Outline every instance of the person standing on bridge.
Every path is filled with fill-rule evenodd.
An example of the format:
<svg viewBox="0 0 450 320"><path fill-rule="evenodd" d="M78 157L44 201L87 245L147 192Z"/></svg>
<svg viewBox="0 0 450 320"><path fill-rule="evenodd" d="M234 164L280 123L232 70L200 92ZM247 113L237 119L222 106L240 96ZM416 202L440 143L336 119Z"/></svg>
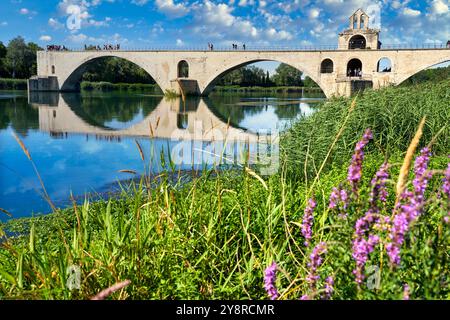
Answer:
<svg viewBox="0 0 450 320"><path fill-rule="evenodd" d="M243 50L246 50L246 46L244 42L243 46Z"/></svg>

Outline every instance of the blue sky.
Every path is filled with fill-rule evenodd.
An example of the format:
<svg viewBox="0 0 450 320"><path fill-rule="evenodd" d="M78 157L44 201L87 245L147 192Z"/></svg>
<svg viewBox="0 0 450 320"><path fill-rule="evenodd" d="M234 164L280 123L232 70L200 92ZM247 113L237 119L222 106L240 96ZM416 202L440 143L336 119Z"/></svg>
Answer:
<svg viewBox="0 0 450 320"><path fill-rule="evenodd" d="M21 35L28 41L32 41L44 46L48 44L63 44L71 48L81 47L88 44L121 43L122 47L135 48L169 47L192 48L206 47L208 42L214 43L216 47L230 47L232 42L249 46L292 46L337 45L337 33L348 26L348 18L354 10L360 7L366 10L377 3L381 9L381 41L385 44L414 43L446 43L450 36L450 0L427 0L423 1L401 0L388 1L348 0L325 0L321 1L303 0L276 1L270 0L71 0L0 0L0 41L6 43L15 36ZM68 28L67 22L70 17L75 17L81 22L78 29L74 23Z"/></svg>
<svg viewBox="0 0 450 320"><path fill-rule="evenodd" d="M208 42L212 42L219 46L227 46L234 42L257 46L279 45L284 46L335 45L337 41L337 33L347 26L347 19L358 6L366 9L371 5L379 3L381 7L382 42L387 43L423 43L446 42L450 37L450 0L405 1L327 0L322 1L298 0L283 1L259 0L199 0L191 1L183 0L46 0L0 0L0 41L6 42L17 35L22 35L29 41L33 41L43 45L50 43L64 44L71 47L81 46L85 43L121 42L124 46L137 47L167 46L192 47L204 46ZM77 30L68 30L66 23L68 18L67 9L71 5L77 5L80 9L81 28Z"/></svg>

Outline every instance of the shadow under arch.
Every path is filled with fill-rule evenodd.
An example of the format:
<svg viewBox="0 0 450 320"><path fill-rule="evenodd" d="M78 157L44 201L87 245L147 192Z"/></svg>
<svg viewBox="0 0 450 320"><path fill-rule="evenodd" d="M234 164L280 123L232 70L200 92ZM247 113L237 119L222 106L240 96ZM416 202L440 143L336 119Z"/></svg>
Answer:
<svg viewBox="0 0 450 320"><path fill-rule="evenodd" d="M421 73L426 72L424 71L429 70L434 67L441 68L450 68L450 57L446 58L442 61L435 63L431 65L422 67L422 68L414 73L405 77L399 81L396 85L399 86L405 83L409 82L414 83L412 80L415 76L417 76ZM446 64L448 65L441 67L438 66ZM427 82L427 79L422 80ZM421 82L423 81L419 81L417 82Z"/></svg>
<svg viewBox="0 0 450 320"><path fill-rule="evenodd" d="M120 56L110 52L108 52L103 55L99 56L90 57L82 61L82 63L75 68L65 80L61 85L61 92L74 92L80 91L80 84L83 76L92 64L96 62L101 60L112 59L119 59L131 63L141 69L152 79L162 92L161 86L158 82L158 79L142 66L137 62L125 57Z"/></svg>
<svg viewBox="0 0 450 320"><path fill-rule="evenodd" d="M325 91L319 80L313 75L304 68L292 65L290 62L286 62L281 59L252 59L242 62L234 63L228 66L226 66L224 70L217 71L219 72L208 79L207 84L203 90L202 96L206 96L210 94L221 78L227 74L233 71L247 66L259 62L277 62L285 64L290 66L302 72L303 75L307 76L313 80L320 88L325 95L326 95Z"/></svg>

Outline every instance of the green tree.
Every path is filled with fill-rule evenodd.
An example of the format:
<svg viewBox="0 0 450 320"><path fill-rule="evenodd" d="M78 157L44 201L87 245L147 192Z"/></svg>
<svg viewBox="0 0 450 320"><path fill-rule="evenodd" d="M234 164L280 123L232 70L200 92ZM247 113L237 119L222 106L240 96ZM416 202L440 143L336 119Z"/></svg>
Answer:
<svg viewBox="0 0 450 320"><path fill-rule="evenodd" d="M310 77L306 76L304 80L304 82L303 82L305 87L318 87L317 83L313 81Z"/></svg>
<svg viewBox="0 0 450 320"><path fill-rule="evenodd" d="M104 81L114 83L144 83L151 84L155 83L152 77L144 70L133 63L124 59L118 58L102 58L91 62L88 67L81 80L95 82Z"/></svg>
<svg viewBox="0 0 450 320"><path fill-rule="evenodd" d="M273 74L272 81L278 86L301 86L302 84L302 72L295 68L283 63L282 63L276 68L274 76Z"/></svg>
<svg viewBox="0 0 450 320"><path fill-rule="evenodd" d="M10 77L15 78L19 78L26 79L37 73L36 66L36 51L41 49L39 46L33 43L26 44L24 39L19 36L10 41L7 48L7 53L5 59L6 68L8 73Z"/></svg>
<svg viewBox="0 0 450 320"><path fill-rule="evenodd" d="M6 77L5 61L6 53L7 55L7 50L3 43L0 40L0 77Z"/></svg>

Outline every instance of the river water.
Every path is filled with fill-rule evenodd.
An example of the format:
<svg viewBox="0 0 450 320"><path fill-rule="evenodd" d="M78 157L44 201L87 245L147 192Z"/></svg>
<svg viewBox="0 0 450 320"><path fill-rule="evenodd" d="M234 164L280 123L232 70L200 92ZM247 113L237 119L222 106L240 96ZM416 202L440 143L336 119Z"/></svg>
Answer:
<svg viewBox="0 0 450 320"><path fill-rule="evenodd" d="M268 174L276 168L278 134L290 126L293 121L314 112L314 106L324 98L320 94L308 97L299 95L277 96L240 94L225 95L214 94L207 98L172 99L141 93L102 93L60 94L41 93L29 96L23 91L8 92L4 91L0 94L0 207L18 218L51 211L49 205L42 195L42 187L31 163L15 139L15 134L23 141L40 175L52 202L59 207L70 205L70 194L81 201L86 193L102 196L117 186L117 182L132 178L135 174L119 171L128 169L142 175L145 167L155 175L171 164L178 170L196 170L213 165L234 166L248 163L266 165ZM0 220L5 220L7 216L0 212Z"/></svg>

